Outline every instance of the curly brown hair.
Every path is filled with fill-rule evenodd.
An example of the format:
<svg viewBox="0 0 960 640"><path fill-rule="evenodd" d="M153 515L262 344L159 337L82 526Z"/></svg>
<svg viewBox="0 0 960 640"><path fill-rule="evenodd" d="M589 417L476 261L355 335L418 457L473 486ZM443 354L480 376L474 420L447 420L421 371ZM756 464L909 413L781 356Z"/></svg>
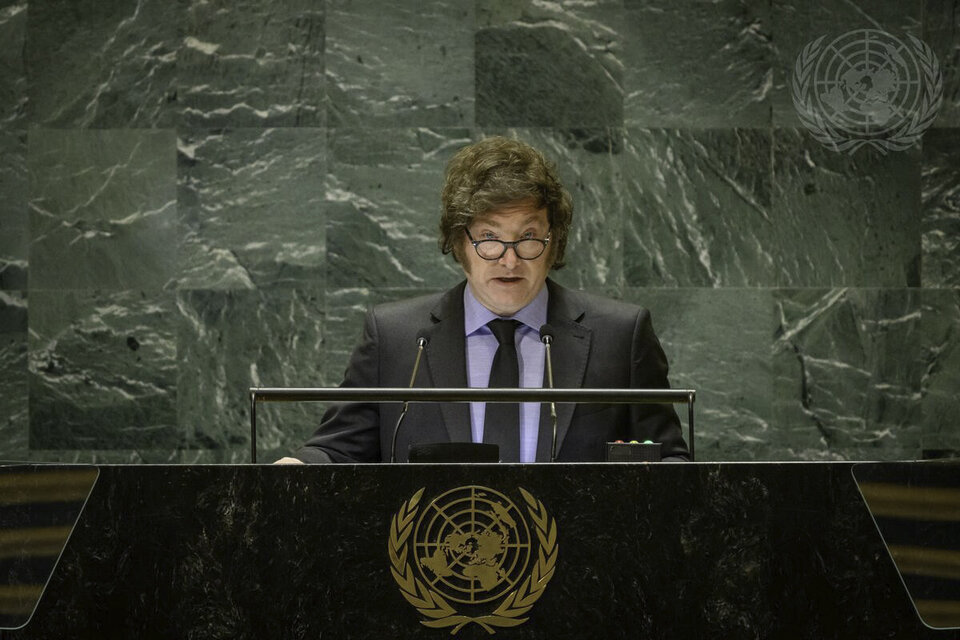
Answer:
<svg viewBox="0 0 960 640"><path fill-rule="evenodd" d="M475 218L506 204L533 199L538 208L547 209L551 238L549 258L553 269L560 269L564 263L564 254L573 212L572 198L557 177L555 166L544 158L538 150L520 141L498 136L488 138L463 148L448 163L441 197L443 209L440 222L440 248L444 254L452 253L457 262L463 262L462 250L465 231Z"/></svg>

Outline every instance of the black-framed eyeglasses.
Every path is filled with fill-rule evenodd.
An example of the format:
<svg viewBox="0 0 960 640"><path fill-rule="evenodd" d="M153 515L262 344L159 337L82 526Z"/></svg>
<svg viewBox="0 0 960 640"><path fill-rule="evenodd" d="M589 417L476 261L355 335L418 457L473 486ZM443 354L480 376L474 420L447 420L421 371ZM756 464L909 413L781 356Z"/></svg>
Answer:
<svg viewBox="0 0 960 640"><path fill-rule="evenodd" d="M545 239L529 238L523 238L519 240L510 242L497 239L485 239L478 241L473 238L468 229L464 229L478 256L485 260L498 260L506 253L507 249L512 247L518 258L525 260L534 260L542 255L550 241L550 232Z"/></svg>

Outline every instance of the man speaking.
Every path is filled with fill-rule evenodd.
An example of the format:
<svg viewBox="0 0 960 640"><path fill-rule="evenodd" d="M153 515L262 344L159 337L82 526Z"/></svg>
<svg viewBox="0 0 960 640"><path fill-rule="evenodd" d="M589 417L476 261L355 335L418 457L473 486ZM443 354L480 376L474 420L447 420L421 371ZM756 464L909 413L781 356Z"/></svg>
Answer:
<svg viewBox="0 0 960 640"><path fill-rule="evenodd" d="M373 307L366 315L362 340L351 356L342 387L407 387L420 342L425 344L415 387L544 387L545 354L539 330L548 323L553 334L552 357L555 388L666 388L668 365L646 309L561 287L547 278L550 269L561 269L572 217L572 199L540 152L523 142L495 136L459 150L447 167L442 197L439 246L462 266L466 280L446 292ZM397 436L397 459L405 461L411 444L469 442L498 444L502 462L550 461L553 431L547 403L412 403ZM678 417L670 404L561 404L557 406L557 461L603 461L606 441L650 440L661 443L661 457L673 460L689 460ZM390 459L394 428L402 410L398 403L345 403L329 408L316 432L294 456L277 462L377 462Z"/></svg>

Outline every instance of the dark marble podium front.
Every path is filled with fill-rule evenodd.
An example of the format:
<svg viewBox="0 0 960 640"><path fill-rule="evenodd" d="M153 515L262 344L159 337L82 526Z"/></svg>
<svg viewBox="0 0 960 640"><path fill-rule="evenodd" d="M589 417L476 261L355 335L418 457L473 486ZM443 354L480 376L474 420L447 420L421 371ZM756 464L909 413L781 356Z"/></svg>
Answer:
<svg viewBox="0 0 960 640"><path fill-rule="evenodd" d="M105 466L31 622L24 629L2 632L5 639L50 638L450 638L450 629L431 629L420 625L421 615L404 599L391 573L388 546L391 518L422 487L425 499L463 485L481 485L502 492L521 504L520 486L536 496L556 521L558 553L554 576L520 627L497 629L496 636L508 638L910 638L960 638L956 631L931 631L918 619L853 480L849 463L683 463L679 464L432 465L225 466ZM455 638L491 637L480 626L469 624Z"/></svg>

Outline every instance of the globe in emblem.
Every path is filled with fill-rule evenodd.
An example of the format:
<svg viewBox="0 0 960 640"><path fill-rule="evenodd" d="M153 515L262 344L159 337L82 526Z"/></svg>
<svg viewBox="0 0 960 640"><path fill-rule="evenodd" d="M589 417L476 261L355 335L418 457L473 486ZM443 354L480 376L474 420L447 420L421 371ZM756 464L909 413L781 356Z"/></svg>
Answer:
<svg viewBox="0 0 960 640"><path fill-rule="evenodd" d="M923 95L922 74L914 50L887 32L871 29L862 29L843 34L826 46L814 70L814 93L824 118L837 128L852 134L882 135L899 127L916 113Z"/></svg>
<svg viewBox="0 0 960 640"><path fill-rule="evenodd" d="M456 602L473 604L486 602L502 596L525 577L531 554L530 532L522 514L511 500L501 493L482 486L471 485L457 488L440 495L422 511L414 532L415 564L428 585Z"/></svg>

